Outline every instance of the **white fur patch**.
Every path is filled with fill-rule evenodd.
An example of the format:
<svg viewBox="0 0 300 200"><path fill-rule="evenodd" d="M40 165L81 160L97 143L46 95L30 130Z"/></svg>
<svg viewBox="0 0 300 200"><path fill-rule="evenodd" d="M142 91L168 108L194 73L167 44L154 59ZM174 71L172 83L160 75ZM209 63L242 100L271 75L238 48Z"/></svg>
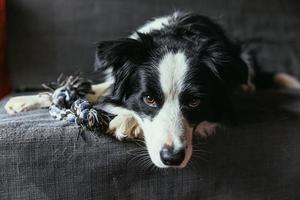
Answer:
<svg viewBox="0 0 300 200"><path fill-rule="evenodd" d="M143 138L143 130L142 130L140 125L142 122L139 116L133 111L120 107L108 104L107 104L102 108L106 111L113 114L117 115L109 124L109 131L114 133L114 135L118 140L129 139L139 138Z"/></svg>
<svg viewBox="0 0 300 200"><path fill-rule="evenodd" d="M160 30L164 28L165 26L169 25L172 21L174 19L178 17L179 12L175 12L171 15L166 16L157 18L153 19L155 20L150 21L144 25L137 29L137 33L138 32L146 34L156 30ZM139 38L137 37L139 36L135 33L133 33L130 37L130 38L135 39Z"/></svg>
<svg viewBox="0 0 300 200"><path fill-rule="evenodd" d="M119 140L127 139L142 138L143 133L137 121L133 115L131 114L120 114L122 115L117 115L109 124L109 131L114 133L115 137Z"/></svg>
<svg viewBox="0 0 300 200"><path fill-rule="evenodd" d="M175 99L181 91L183 86L183 81L186 75L188 68L187 58L183 52L180 52L176 53L167 53L162 59L158 66L160 77L160 83L164 94L167 98Z"/></svg>
<svg viewBox="0 0 300 200"><path fill-rule="evenodd" d="M142 126L149 154L154 164L160 167L167 167L162 162L160 156L160 152L163 146L168 143L172 143L175 150L187 147L186 157L183 163L184 167L190 158L192 149L191 145L192 129L185 122L179 104L179 95L183 87L183 81L188 70L188 62L184 53L182 52L175 53L169 52L161 60L158 65L160 83L164 96L165 101L159 112L152 120L148 119L144 119ZM170 142L170 137L173 140Z"/></svg>
<svg viewBox="0 0 300 200"><path fill-rule="evenodd" d="M8 102L6 103L5 108L8 114L13 114L21 112L33 110L35 109L49 107L51 104L51 94L47 93L41 93L37 95L20 96L11 98L10 98Z"/></svg>

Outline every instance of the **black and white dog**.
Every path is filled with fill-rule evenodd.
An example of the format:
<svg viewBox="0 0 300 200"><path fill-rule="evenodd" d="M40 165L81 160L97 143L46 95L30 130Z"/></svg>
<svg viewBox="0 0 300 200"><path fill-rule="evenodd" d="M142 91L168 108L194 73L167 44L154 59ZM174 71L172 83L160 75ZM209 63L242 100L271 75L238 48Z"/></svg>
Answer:
<svg viewBox="0 0 300 200"><path fill-rule="evenodd" d="M172 15L153 19L140 28L129 37L113 41L99 42L96 54L96 69L103 71L106 75L106 82L91 87L94 93L86 96L87 100L91 102L101 102L104 110L117 116L109 123L109 129L114 131L115 137L121 140L139 137L143 137L151 159L156 166L161 168L170 167L177 167L182 168L186 166L192 156L192 139L194 134L206 135L213 131L217 123L224 119L230 111L230 99L234 91L242 85L251 85L251 81L253 72L248 61L244 58L240 47L227 37L222 28L206 17L188 13L176 12ZM5 107L9 114L44 107L49 107L53 99L47 95L39 94L39 95L15 97L9 100ZM290 76L283 74L274 74L274 80L279 80L278 86L299 88L299 83Z"/></svg>

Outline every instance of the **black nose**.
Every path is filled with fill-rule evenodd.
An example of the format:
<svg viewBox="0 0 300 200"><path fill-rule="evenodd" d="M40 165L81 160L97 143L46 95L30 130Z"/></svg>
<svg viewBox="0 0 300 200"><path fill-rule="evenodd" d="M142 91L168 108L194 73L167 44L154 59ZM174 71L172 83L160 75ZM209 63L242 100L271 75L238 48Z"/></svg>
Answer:
<svg viewBox="0 0 300 200"><path fill-rule="evenodd" d="M183 148L177 149L179 150L174 150L174 146L164 145L160 152L160 156L162 161L165 165L171 165L176 166L181 164L185 157L185 149Z"/></svg>

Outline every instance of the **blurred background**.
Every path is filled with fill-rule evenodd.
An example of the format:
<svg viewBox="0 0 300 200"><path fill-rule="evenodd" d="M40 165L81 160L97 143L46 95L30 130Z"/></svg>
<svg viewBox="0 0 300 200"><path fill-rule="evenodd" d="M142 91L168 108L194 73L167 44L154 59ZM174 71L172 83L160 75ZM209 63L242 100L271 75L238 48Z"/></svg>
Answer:
<svg viewBox="0 0 300 200"><path fill-rule="evenodd" d="M125 37L147 20L153 17L169 14L176 10L189 11L209 16L221 24L227 30L228 34L242 40L255 39L259 55L259 61L267 71L284 71L300 78L300 4L299 0L242 0L238 1L234 0L90 0L86 1L82 0L7 0L5 5L5 1L1 0L1 48L0 89L2 97L11 87L11 91L37 88L43 83L54 81L62 73L71 74L77 71L91 72L93 68L95 43L99 41L113 39L120 37Z"/></svg>

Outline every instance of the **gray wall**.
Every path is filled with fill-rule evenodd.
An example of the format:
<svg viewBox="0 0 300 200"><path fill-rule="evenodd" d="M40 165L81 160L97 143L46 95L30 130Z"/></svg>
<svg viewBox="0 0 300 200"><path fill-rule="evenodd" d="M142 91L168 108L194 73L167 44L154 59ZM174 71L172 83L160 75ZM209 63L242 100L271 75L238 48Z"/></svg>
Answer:
<svg viewBox="0 0 300 200"><path fill-rule="evenodd" d="M39 85L45 82L53 81L61 72L70 73L77 71L91 71L93 63L94 45L96 41L111 39L128 35L135 28L151 17L167 14L177 9L185 11L191 11L210 16L225 26L229 33L243 39L255 37L263 37L266 42L260 43L261 50L260 59L266 70L282 70L300 76L299 60L300 52L300 5L299 0L254 0L250 1L244 0L239 1L234 0L150 0L44 0L7 0L8 26L8 64L11 71L11 78L14 87Z"/></svg>

